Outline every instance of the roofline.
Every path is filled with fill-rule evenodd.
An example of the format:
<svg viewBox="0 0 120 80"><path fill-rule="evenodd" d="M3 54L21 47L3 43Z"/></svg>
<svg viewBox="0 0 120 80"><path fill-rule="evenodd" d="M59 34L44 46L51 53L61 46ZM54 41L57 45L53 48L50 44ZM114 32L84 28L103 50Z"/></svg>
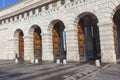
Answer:
<svg viewBox="0 0 120 80"><path fill-rule="evenodd" d="M13 12L9 13L2 16L0 16L0 20L2 20L2 19L22 13L22 12L25 12L25 11L35 8L35 7L41 6L49 3L55 1L55 0L44 0L44 3L43 0L42 1L38 1L39 2L34 3L22 8L22 9L19 9ZM26 2L22 0L21 2L17 3L7 8L4 9L2 10L6 10L11 8L14 7L16 5L21 3ZM31 5L33 5L31 6ZM57 1L57 0L56 0ZM40 4L41 3L41 4Z"/></svg>

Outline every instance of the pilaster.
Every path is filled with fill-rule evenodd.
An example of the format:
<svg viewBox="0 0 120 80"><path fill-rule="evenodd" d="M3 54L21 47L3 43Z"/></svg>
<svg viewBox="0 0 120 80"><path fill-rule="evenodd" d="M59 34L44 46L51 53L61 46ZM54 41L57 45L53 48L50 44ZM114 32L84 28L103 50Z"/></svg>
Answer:
<svg viewBox="0 0 120 80"><path fill-rule="evenodd" d="M105 24L99 24L100 35L101 49L101 59L103 63L115 63L116 61L115 47L114 40L113 27L113 23L105 23L107 24L103 23Z"/></svg>
<svg viewBox="0 0 120 80"><path fill-rule="evenodd" d="M18 38L13 38L15 39L9 39L8 42L9 40L9 45L8 56L10 60L15 59L15 57L16 53L18 56Z"/></svg>
<svg viewBox="0 0 120 80"><path fill-rule="evenodd" d="M66 32L66 37L67 51L67 61L79 61L80 60L79 57L78 44L77 30L78 29L67 29L65 30Z"/></svg>
<svg viewBox="0 0 120 80"><path fill-rule="evenodd" d="M33 39L33 35L27 35L25 36L24 37L24 60L28 60L29 61L34 59L34 50Z"/></svg>
<svg viewBox="0 0 120 80"><path fill-rule="evenodd" d="M52 36L52 32L44 32L46 33L42 33L42 54L43 52L42 57L43 61L53 61L53 49Z"/></svg>

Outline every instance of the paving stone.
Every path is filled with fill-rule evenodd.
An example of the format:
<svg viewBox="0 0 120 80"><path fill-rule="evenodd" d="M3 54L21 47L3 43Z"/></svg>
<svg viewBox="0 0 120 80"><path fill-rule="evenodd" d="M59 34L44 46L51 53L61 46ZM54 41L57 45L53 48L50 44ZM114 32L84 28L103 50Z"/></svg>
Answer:
<svg viewBox="0 0 120 80"><path fill-rule="evenodd" d="M49 63L36 65L32 64L24 63L26 64L15 64L12 62L8 62L10 63L6 62L4 63L3 61L0 66L0 80L78 80L83 77L90 73L91 72L97 69L99 68L97 68L92 65L85 63L87 64L82 64L76 63L78 64L74 63L76 64L71 63L73 64L68 64L64 65L60 64L59 65L54 63Z"/></svg>

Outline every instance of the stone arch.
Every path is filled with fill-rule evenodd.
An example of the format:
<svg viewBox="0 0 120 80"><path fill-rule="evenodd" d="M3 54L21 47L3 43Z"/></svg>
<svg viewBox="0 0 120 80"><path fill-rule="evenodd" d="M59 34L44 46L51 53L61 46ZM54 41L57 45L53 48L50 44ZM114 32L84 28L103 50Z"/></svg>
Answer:
<svg viewBox="0 0 120 80"><path fill-rule="evenodd" d="M64 24L62 20L58 19L55 19L51 21L48 27L48 31L49 29L51 31L54 26L57 22L60 22ZM64 27L65 29L65 24Z"/></svg>
<svg viewBox="0 0 120 80"><path fill-rule="evenodd" d="M65 25L64 24L61 20L57 19L55 20L53 20L49 25L48 30L53 34L52 37L53 42L52 40L53 44L53 49L54 61L56 61L56 59L60 59L62 63L63 58L64 59L66 59L66 35L64 29L65 29Z"/></svg>
<svg viewBox="0 0 120 80"><path fill-rule="evenodd" d="M120 22L120 19L117 17L119 17L120 9L120 4L115 8L114 13L112 16L112 19L115 25L120 25L119 20ZM116 18L117 18L117 19L116 20Z"/></svg>
<svg viewBox="0 0 120 80"><path fill-rule="evenodd" d="M101 51L100 46L99 29L97 25L98 21L97 17L92 13L90 12L84 12L82 13L76 17L75 22L74 20L74 25L75 23L77 30L78 28L78 43L80 58L82 60L94 60L99 58L100 60L100 55Z"/></svg>
<svg viewBox="0 0 120 80"><path fill-rule="evenodd" d="M33 50L34 58L35 59L39 59L37 60L42 61L42 39L41 32L42 34L41 28L37 25L32 25L29 30L29 36L33 44L30 44L33 46L31 46Z"/></svg>
<svg viewBox="0 0 120 80"><path fill-rule="evenodd" d="M93 18L95 22L92 23L98 23L98 19L97 19L96 15L91 12L84 12L80 14L75 18L74 23L74 25L78 25L79 22L84 16L89 15L93 15L91 17Z"/></svg>
<svg viewBox="0 0 120 80"><path fill-rule="evenodd" d="M16 57L20 60L24 60L24 34L22 30L20 29L16 29L16 31L14 33L14 40L15 48L14 46Z"/></svg>
<svg viewBox="0 0 120 80"><path fill-rule="evenodd" d="M40 29L39 25L35 24L31 26L29 30L29 34L35 32L33 31L37 28L39 28L41 33L42 33L41 28Z"/></svg>
<svg viewBox="0 0 120 80"><path fill-rule="evenodd" d="M113 17L116 12L120 7L120 1L118 0L114 1L110 0L109 6L110 10L110 15L111 13L110 17L113 22Z"/></svg>
<svg viewBox="0 0 120 80"><path fill-rule="evenodd" d="M14 33L14 37L18 37L21 32L22 32L22 36L23 34L24 36L23 31L22 29L16 29Z"/></svg>

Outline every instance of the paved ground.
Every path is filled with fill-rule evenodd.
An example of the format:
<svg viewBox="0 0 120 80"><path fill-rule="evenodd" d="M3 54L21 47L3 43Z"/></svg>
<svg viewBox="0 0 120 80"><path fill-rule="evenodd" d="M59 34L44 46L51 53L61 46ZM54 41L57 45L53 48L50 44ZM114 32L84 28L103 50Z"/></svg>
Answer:
<svg viewBox="0 0 120 80"><path fill-rule="evenodd" d="M0 59L0 80L120 80L120 64L115 64L107 66L106 68L102 67L96 67L93 65L87 63L83 64L77 63L70 63L66 65L61 64L49 63L43 63L38 65L26 63L22 64L16 64L12 61L1 61Z"/></svg>
<svg viewBox="0 0 120 80"><path fill-rule="evenodd" d="M109 65L106 67L96 71L97 72L94 72L88 75L83 78L79 79L80 80L120 80L120 64L113 64Z"/></svg>
<svg viewBox="0 0 120 80"><path fill-rule="evenodd" d="M114 64L108 67L109 68L102 69L102 70L97 72L96 75L96 79L94 80L102 80L100 79L105 80L120 80L120 64Z"/></svg>
<svg viewBox="0 0 120 80"><path fill-rule="evenodd" d="M25 64L27 63L23 64L16 64L12 61L0 61L0 80L78 80L83 77L85 77L85 76L98 70L99 68L96 67L87 63L83 64L77 63L70 63L66 65L61 64L49 63L43 63L38 65L28 64L29 63Z"/></svg>

